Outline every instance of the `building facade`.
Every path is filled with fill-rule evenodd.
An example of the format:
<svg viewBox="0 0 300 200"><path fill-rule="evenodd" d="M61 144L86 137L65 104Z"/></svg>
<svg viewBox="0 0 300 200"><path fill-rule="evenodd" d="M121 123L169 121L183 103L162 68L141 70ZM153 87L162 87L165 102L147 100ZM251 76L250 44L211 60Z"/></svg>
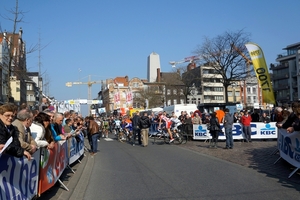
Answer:
<svg viewBox="0 0 300 200"><path fill-rule="evenodd" d="M26 81L27 77L26 74L27 70L26 63L26 45L22 38L23 32L22 28L21 27L18 34L14 33L4 33L0 34L0 39L6 38L7 44L8 44L9 54L9 60L8 77L10 77L9 82L13 81L15 83L8 83L7 95L8 101L14 102L17 104L21 105L22 103L26 103ZM17 89L12 87L19 87L18 92ZM18 96L13 96L16 95Z"/></svg>
<svg viewBox="0 0 300 200"><path fill-rule="evenodd" d="M153 52L148 56L147 63L147 78L148 82L155 82L157 78L157 69L158 69L162 68L160 66L160 58L158 54L154 52Z"/></svg>
<svg viewBox="0 0 300 200"><path fill-rule="evenodd" d="M273 84L273 89L275 94L275 98L278 104L290 103L291 101L300 100L300 42L293 44L289 45L283 49L287 52L277 55L276 63L270 65L270 68L273 72L272 78Z"/></svg>
<svg viewBox="0 0 300 200"><path fill-rule="evenodd" d="M3 103L8 102L8 98L9 80L9 49L7 37L6 33L3 33L2 37L0 37L0 85L1 83L0 92L0 103Z"/></svg>

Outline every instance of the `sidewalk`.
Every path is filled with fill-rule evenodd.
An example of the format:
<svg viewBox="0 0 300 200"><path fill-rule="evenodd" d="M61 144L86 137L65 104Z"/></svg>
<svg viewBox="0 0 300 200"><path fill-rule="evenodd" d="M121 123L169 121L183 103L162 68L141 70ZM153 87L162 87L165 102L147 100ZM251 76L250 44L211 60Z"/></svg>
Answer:
<svg viewBox="0 0 300 200"><path fill-rule="evenodd" d="M94 164L94 159L89 154L89 152L85 151L85 154L80 158L80 162L78 162L78 161L71 165L72 170L76 173L74 173L68 168L64 171L60 178L63 183L69 190L68 192L63 186L58 183L50 189L41 195L42 196L36 200L43 200L41 199L54 200L64 200L68 199L77 200L82 200L84 196L85 191L89 181ZM85 146L89 149L89 145L87 140L85 137Z"/></svg>
<svg viewBox="0 0 300 200"><path fill-rule="evenodd" d="M212 149L208 148L209 143L199 140L193 140L179 146L184 148L221 159L244 166L250 168L266 175L270 177L277 178L281 182L295 184L300 185L300 170L294 174L291 178L287 178L292 172L295 168L284 160L280 159L275 165L274 162L280 157L278 152L272 155L272 153L276 152L277 141L273 140L268 140L264 141L260 140L252 140L252 143L246 143L239 141L234 141L234 149L223 149L225 146L225 141L219 141L218 145L218 149Z"/></svg>

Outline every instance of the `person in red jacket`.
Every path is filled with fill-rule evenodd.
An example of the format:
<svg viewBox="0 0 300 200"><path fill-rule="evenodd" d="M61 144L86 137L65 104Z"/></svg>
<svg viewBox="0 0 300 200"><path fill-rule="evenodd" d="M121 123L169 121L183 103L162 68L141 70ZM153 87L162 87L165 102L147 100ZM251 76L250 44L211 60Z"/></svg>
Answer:
<svg viewBox="0 0 300 200"><path fill-rule="evenodd" d="M251 139L251 126L250 124L252 120L251 115L249 115L248 111L245 111L244 115L241 118L241 123L243 126L243 130L245 137L246 142L252 142Z"/></svg>

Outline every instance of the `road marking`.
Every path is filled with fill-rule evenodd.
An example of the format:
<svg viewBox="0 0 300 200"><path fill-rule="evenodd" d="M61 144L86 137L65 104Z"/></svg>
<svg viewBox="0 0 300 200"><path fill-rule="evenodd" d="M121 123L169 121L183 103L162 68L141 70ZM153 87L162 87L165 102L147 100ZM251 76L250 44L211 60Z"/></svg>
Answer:
<svg viewBox="0 0 300 200"><path fill-rule="evenodd" d="M104 138L105 141L113 141L113 139L109 138Z"/></svg>

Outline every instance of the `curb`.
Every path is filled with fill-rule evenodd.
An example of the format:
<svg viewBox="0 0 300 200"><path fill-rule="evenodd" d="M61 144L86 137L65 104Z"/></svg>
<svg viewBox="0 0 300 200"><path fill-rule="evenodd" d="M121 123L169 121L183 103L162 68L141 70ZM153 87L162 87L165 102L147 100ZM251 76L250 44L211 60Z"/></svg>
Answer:
<svg viewBox="0 0 300 200"><path fill-rule="evenodd" d="M86 189L87 188L94 164L94 159L89 155L90 154L85 152L84 155L85 155L83 158L87 158L86 161L82 161L85 159L80 160L82 162L77 164L79 165L75 173L70 179L69 183L67 186L69 190L70 191L63 191L59 197L58 200L72 199L73 200L82 200L84 196ZM87 145L88 141L87 143L85 139L85 145Z"/></svg>

